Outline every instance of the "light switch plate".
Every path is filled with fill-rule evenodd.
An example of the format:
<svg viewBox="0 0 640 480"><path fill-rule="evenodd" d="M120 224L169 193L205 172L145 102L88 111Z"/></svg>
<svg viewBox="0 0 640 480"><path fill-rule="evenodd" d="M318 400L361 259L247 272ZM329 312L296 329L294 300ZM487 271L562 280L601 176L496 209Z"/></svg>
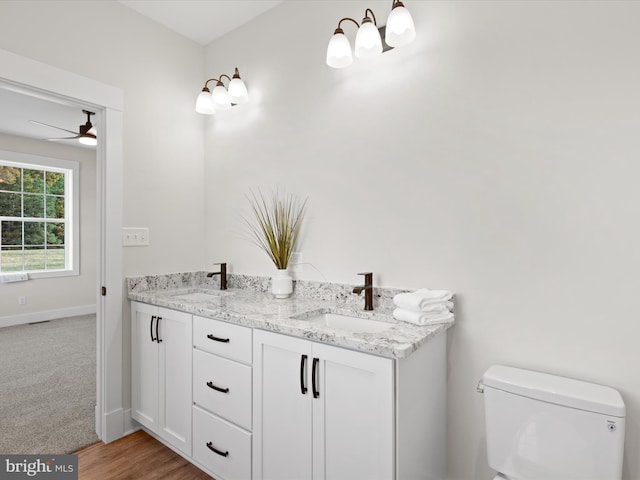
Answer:
<svg viewBox="0 0 640 480"><path fill-rule="evenodd" d="M149 227L123 227L122 232L122 246L149 246Z"/></svg>

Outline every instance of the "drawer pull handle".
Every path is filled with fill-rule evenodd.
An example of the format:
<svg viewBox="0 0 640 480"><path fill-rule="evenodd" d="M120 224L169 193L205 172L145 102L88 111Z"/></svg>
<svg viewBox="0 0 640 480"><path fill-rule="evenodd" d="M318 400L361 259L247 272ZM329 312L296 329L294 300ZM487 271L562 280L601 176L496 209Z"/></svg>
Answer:
<svg viewBox="0 0 640 480"><path fill-rule="evenodd" d="M163 317L158 316L156 322L156 339L157 343L161 343L162 341L162 339L160 339L158 331L159 325L159 323L162 318Z"/></svg>
<svg viewBox="0 0 640 480"><path fill-rule="evenodd" d="M318 366L319 362L319 358L313 358L312 369L312 385L313 397L318 399L319 395L319 391L316 385L316 377L319 372L319 368Z"/></svg>
<svg viewBox="0 0 640 480"><path fill-rule="evenodd" d="M210 388L223 393L229 393L229 388L221 388L216 386L210 381L205 384Z"/></svg>
<svg viewBox="0 0 640 480"><path fill-rule="evenodd" d="M214 335L208 334L207 337L208 339L219 342L225 343L229 343L231 339L227 338L223 338L215 337Z"/></svg>
<svg viewBox="0 0 640 480"><path fill-rule="evenodd" d="M150 330L151 340L152 342L156 341L156 338L154 338L153 333L153 323L156 318L157 318L154 314L151 318L150 325Z"/></svg>
<svg viewBox="0 0 640 480"><path fill-rule="evenodd" d="M226 457L230 454L229 453L228 451L224 452L221 451L216 449L217 448L213 447L212 442L210 442L206 443L206 445L210 450L217 454L221 456Z"/></svg>
<svg viewBox="0 0 640 480"><path fill-rule="evenodd" d="M306 394L308 389L305 385L305 366L307 358L307 355L301 355L300 370L300 382L301 392L303 395Z"/></svg>

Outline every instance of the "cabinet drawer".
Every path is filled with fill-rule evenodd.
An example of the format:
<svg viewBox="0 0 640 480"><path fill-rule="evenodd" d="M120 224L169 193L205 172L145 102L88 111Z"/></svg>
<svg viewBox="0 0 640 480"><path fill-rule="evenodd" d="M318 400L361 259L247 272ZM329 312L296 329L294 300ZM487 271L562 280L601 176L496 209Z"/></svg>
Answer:
<svg viewBox="0 0 640 480"><path fill-rule="evenodd" d="M251 478L251 434L231 424L204 411L194 405L193 410L193 459L212 472L227 480L246 480ZM216 449L219 453L214 452L212 448Z"/></svg>
<svg viewBox="0 0 640 480"><path fill-rule="evenodd" d="M193 385L194 403L249 430L251 429L252 382L251 367L204 352L193 349Z"/></svg>
<svg viewBox="0 0 640 480"><path fill-rule="evenodd" d="M197 348L228 358L250 364L252 360L252 330L253 329L203 317L193 316L193 328L194 344Z"/></svg>

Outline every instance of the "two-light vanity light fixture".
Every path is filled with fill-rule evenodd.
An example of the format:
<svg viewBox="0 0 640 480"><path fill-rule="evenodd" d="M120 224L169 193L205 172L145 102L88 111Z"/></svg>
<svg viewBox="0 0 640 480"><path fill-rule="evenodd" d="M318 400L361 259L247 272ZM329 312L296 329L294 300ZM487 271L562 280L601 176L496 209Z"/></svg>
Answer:
<svg viewBox="0 0 640 480"><path fill-rule="evenodd" d="M220 75L220 77L208 79L205 83L201 93L198 95L195 109L198 113L211 115L217 112L230 109L232 105L238 105L248 102L248 93L246 87L239 74L238 68L236 68L232 78L225 74ZM215 80L217 82L211 93L207 86L208 83ZM229 81L228 92L221 79L225 76Z"/></svg>
<svg viewBox="0 0 640 480"><path fill-rule="evenodd" d="M340 20L334 34L330 40L327 50L326 63L332 68L343 68L349 66L353 61L350 43L341 27L341 23L346 20L353 22L358 28L355 43L355 55L359 58L371 58L383 53L382 37L380 31L384 31L385 43L391 48L407 45L415 39L415 28L411 15L400 0L392 0L392 9L388 17L386 27L378 28L376 20L372 10L367 8L365 12L365 16L360 25L355 19L347 17Z"/></svg>

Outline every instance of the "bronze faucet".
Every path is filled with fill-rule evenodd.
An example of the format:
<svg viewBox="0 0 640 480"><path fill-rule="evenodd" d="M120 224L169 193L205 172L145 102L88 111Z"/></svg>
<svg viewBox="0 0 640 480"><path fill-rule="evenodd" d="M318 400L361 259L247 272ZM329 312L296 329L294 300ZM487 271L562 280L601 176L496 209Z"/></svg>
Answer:
<svg viewBox="0 0 640 480"><path fill-rule="evenodd" d="M218 272L213 272L206 274L209 279L215 275L220 275L220 290L225 290L227 289L227 285L226 270L227 264L225 263L216 263L213 265L220 265L220 271Z"/></svg>
<svg viewBox="0 0 640 480"><path fill-rule="evenodd" d="M373 273L369 272L365 273L360 273L357 275L364 275L365 279L365 285L361 286L354 287L353 292L355 294L361 294L364 290L365 294L365 304L364 311L373 311Z"/></svg>

